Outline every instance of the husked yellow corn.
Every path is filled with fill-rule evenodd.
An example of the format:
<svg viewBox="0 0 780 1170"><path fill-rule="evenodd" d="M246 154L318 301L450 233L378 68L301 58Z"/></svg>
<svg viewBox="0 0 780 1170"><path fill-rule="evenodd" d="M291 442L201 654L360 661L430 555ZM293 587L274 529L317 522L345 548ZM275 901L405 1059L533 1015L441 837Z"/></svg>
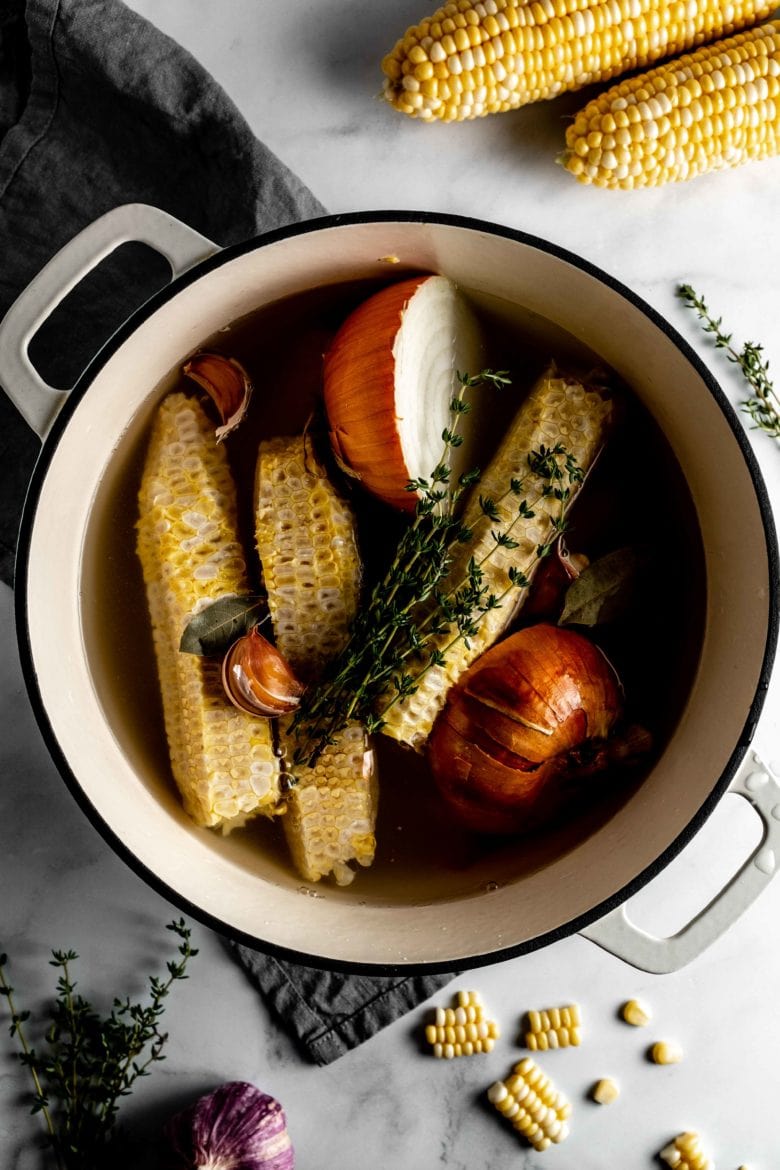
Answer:
<svg viewBox="0 0 780 1170"><path fill-rule="evenodd" d="M725 5L712 0L454 0L406 31L382 62L385 97L397 110L424 121L460 121L512 109L633 70L746 27L771 14L776 4L762 0L739 0Z"/></svg>
<svg viewBox="0 0 780 1170"><path fill-rule="evenodd" d="M505 1081L497 1081L488 1089L487 1098L496 1108L537 1151L542 1151L564 1140L569 1132L567 1120L571 1113L571 1105L560 1092L556 1091L553 1085L531 1058L526 1058L515 1066L513 1074Z"/></svg>
<svg viewBox="0 0 780 1170"><path fill-rule="evenodd" d="M179 652L179 642L189 620L209 604L223 597L250 592L243 549L239 543L235 491L224 448L215 442L214 425L196 400L176 391L162 400L155 418L140 487L137 545L147 592L173 774L188 814L201 826L235 827L256 813L275 813L279 794L280 767L273 745L271 725L235 709L223 692L220 660Z"/></svg>
<svg viewBox="0 0 780 1170"><path fill-rule="evenodd" d="M500 1033L496 1022L486 1018L480 996L477 992L462 991L457 994L455 1008L436 1008L434 1021L425 1028L426 1039L431 1046L435 1057L449 1059L456 1057L491 1052Z"/></svg>
<svg viewBox="0 0 780 1170"><path fill-rule="evenodd" d="M616 85L584 106L567 130L564 166L581 182L611 189L631 189L665 184L775 156L780 152L780 22L774 22L702 48Z"/></svg>
<svg viewBox="0 0 780 1170"><path fill-rule="evenodd" d="M713 1164L704 1152L699 1135L693 1132L687 1132L679 1135L660 1152L659 1157L675 1170L713 1170Z"/></svg>
<svg viewBox="0 0 780 1170"><path fill-rule="evenodd" d="M571 1004L560 1008L553 1008L541 1011L531 1010L526 1014L527 1026L524 1036L525 1046L533 1051L543 1051L571 1046L578 1046L581 1042L581 1013L578 1004Z"/></svg>
<svg viewBox="0 0 780 1170"><path fill-rule="evenodd" d="M337 492L304 436L275 438L261 443L256 480L256 539L278 649L299 678L307 682L317 679L329 660L343 648L357 607L361 570L354 515L348 503ZM367 867L374 859L377 792L373 755L361 725L353 722L337 734L313 766L294 767L295 784L289 791L283 824L294 864L302 877L313 882L332 873L338 884L348 884L354 876L351 860ZM289 721L280 729L290 763L296 740L287 733Z"/></svg>
<svg viewBox="0 0 780 1170"><path fill-rule="evenodd" d="M561 505L552 493L543 494L548 487L528 466L529 455L543 445L550 448L560 441L584 473L590 468L603 444L614 413L614 401L602 388L588 386L574 378L550 370L541 376L523 403L464 511L464 524L472 531L472 539L458 547L441 591L457 588L467 578L470 559L482 564L485 583L498 595L507 588L510 570L520 569L531 579L539 562L535 561L537 547L551 538ZM383 733L421 752L448 692L473 661L497 640L514 618L528 590L517 587L500 606L486 611L474 636L447 649L452 634L447 633L431 637L429 647L447 651L443 664L428 667L414 694L394 703L384 714ZM529 519L517 516L517 499L510 491L511 482L522 478L534 515ZM514 547L496 546L494 531L511 531ZM490 498L498 507L495 520L484 513L478 498ZM570 484L572 502L580 484Z"/></svg>

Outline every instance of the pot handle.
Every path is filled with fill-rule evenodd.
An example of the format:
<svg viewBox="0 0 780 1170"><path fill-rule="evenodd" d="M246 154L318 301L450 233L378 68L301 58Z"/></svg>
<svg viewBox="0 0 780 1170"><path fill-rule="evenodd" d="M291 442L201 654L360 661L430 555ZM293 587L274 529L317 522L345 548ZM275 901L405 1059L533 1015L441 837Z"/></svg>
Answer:
<svg viewBox="0 0 780 1170"><path fill-rule="evenodd" d="M78 282L120 245L127 242L140 242L148 245L168 260L174 277L218 251L218 246L166 212L147 204L135 203L118 206L91 223L57 252L14 302L0 323L0 385L27 422L40 438L44 439L67 397L67 392L50 386L41 378L29 360L28 349L30 341L45 320Z"/></svg>
<svg viewBox="0 0 780 1170"><path fill-rule="evenodd" d="M780 784L754 751L746 755L728 790L742 796L751 804L763 823L763 836L757 847L728 883L692 921L677 933L667 938L655 937L635 926L628 917L625 904L581 931L582 935L638 969L655 974L664 974L679 970L701 954L736 921L768 884L780 862Z"/></svg>

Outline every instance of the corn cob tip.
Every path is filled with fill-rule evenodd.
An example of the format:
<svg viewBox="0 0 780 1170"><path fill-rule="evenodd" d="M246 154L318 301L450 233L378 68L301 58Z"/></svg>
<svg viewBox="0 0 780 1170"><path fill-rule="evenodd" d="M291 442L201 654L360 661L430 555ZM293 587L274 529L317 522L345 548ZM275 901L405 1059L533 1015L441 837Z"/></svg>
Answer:
<svg viewBox="0 0 780 1170"><path fill-rule="evenodd" d="M616 85L583 107L567 130L563 165L578 181L607 189L633 189L689 180L700 175L771 157L780 151L780 22L771 22L722 41L718 41Z"/></svg>

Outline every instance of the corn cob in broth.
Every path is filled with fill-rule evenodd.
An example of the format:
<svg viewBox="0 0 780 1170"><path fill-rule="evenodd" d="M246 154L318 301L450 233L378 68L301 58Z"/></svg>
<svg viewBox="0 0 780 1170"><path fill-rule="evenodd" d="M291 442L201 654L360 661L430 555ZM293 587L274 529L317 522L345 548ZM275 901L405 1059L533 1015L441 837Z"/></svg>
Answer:
<svg viewBox="0 0 780 1170"><path fill-rule="evenodd" d="M599 81L605 81L747 27L773 13L774 2L746 0L724 4L711 0L453 0L407 31L382 62L385 97L397 110L424 121L458 121L506 111Z"/></svg>
<svg viewBox="0 0 780 1170"><path fill-rule="evenodd" d="M274 814L279 796L280 766L274 750L271 724L238 711L224 695L220 660L180 652L181 635L191 618L218 598L249 593L246 563L238 535L235 489L224 448L216 443L213 424L197 401L178 391L167 396L158 407L140 486L137 546L146 587L173 774L188 813L198 825L231 829L257 813Z"/></svg>
<svg viewBox="0 0 780 1170"><path fill-rule="evenodd" d="M610 88L585 106L567 131L564 166L582 182L616 190L660 185L778 155L780 151L780 22L774 22L697 50Z"/></svg>
<svg viewBox="0 0 780 1170"><path fill-rule="evenodd" d="M360 581L360 568L355 519L347 502L339 496L304 436L275 438L261 443L257 469L256 539L278 648L302 682L313 682L347 642L349 625L357 609ZM290 851L299 874L311 882L332 873L338 884L348 884L355 874L350 861L367 867L374 858L377 793L373 758L362 725L352 721L336 735L313 766L297 765L283 822ZM291 761L296 743L291 735L286 753Z"/></svg>
<svg viewBox="0 0 780 1170"><path fill-rule="evenodd" d="M485 580L497 596L506 592L512 572L520 570L530 582L538 563L537 549L551 541L561 514L561 504L542 477L529 468L529 456L543 447L550 449L560 442L584 475L592 465L602 447L613 416L614 401L602 387L592 387L551 369L541 376L522 405L465 510L463 521L472 534L470 541L458 546L441 591L455 590L468 578L470 560L482 565ZM434 649L444 652L443 664L430 664L418 681L416 692L389 705L383 712L383 733L421 752L449 692L471 663L497 640L512 622L527 593L527 587L513 589L499 607L488 609L481 618L476 634L451 646L452 633L435 634L426 646L426 656ZM523 490L534 514L529 518L518 516L516 496L509 490L512 482L523 481ZM495 533L511 532L511 546L497 544ZM491 516L485 513L480 500L492 500ZM571 503L579 488L579 481L569 485Z"/></svg>

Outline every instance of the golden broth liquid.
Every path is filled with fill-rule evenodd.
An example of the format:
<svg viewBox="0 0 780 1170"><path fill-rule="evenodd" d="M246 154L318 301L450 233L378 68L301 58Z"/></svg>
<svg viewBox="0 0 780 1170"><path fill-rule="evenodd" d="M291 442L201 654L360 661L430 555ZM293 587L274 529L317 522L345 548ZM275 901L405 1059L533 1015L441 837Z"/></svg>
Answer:
<svg viewBox="0 0 780 1170"><path fill-rule="evenodd" d="M626 691L626 717L650 728L656 746L642 768L588 781L588 800L554 827L526 838L484 839L453 825L436 795L424 759L381 736L375 738L380 794L377 861L344 891L322 882L316 892L375 904L441 901L489 890L533 872L577 845L606 822L645 778L674 730L693 680L703 635L705 588L702 548L694 508L682 473L661 432L634 396L627 392L625 417L589 477L569 517L568 547L594 559L618 546L648 545L653 557L630 620L588 631L614 663ZM158 799L213 848L250 872L300 885L288 858L281 825L259 818L229 836L192 827L181 812L169 762L143 581L135 549L136 501L154 403L143 435L118 453L121 464L102 489L85 546L83 578L84 635L95 684L116 737L137 772ZM345 315L379 286L380 282L358 282L314 290L262 308L203 341L202 346L240 359L254 381L255 393L247 419L227 443L239 490L245 547L251 551L253 478L258 444L263 437L301 432L319 405L321 356ZM487 440L494 446L528 388L551 358L584 373L604 364L578 340L552 323L516 306L464 289L484 325L488 367L510 370L512 387L490 394ZM389 562L402 521L360 493L355 498L368 581ZM173 371L157 395L182 385L196 388Z"/></svg>

